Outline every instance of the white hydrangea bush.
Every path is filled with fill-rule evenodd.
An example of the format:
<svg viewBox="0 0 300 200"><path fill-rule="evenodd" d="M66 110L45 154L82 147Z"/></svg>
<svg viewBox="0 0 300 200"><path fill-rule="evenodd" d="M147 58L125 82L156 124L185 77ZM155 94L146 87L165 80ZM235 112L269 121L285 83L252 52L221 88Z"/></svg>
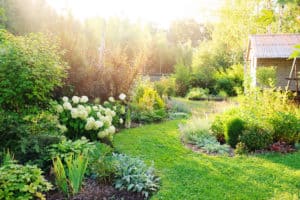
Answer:
<svg viewBox="0 0 300 200"><path fill-rule="evenodd" d="M68 138L73 139L81 138L83 136L92 140L101 139L107 138L111 140L113 135L116 131L113 121L116 117L116 111L110 108L95 104L90 104L87 96L77 97L79 96L73 96L72 98L64 97L62 99L62 103L57 105L56 109L61 125L66 127L66 131L65 133ZM122 119L117 119L120 121Z"/></svg>
<svg viewBox="0 0 300 200"><path fill-rule="evenodd" d="M119 128L120 127L124 127L125 120L126 114L126 95L123 93L121 93L116 99L113 97L109 97L107 102L106 100L103 104L103 106L106 108L108 108L114 111L116 115L113 118L113 122L114 126Z"/></svg>

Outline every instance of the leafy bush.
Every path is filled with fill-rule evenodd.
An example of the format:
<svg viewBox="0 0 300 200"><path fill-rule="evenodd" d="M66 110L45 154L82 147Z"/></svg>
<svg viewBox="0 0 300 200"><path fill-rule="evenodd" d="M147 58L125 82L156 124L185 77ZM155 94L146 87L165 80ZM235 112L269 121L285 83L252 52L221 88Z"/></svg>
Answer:
<svg viewBox="0 0 300 200"><path fill-rule="evenodd" d="M225 70L217 72L215 75L216 82L214 88L216 92L216 93L220 93L222 91L226 93L227 95L232 96L236 96L239 92L243 90L243 86L244 72L243 66L239 64L235 65L233 65Z"/></svg>
<svg viewBox="0 0 300 200"><path fill-rule="evenodd" d="M199 148L203 149L206 153L215 153L223 155L224 154L228 154L229 152L229 146L227 145L222 145L217 141L215 137L209 134L205 134L201 135L197 135L190 139L192 139L192 143L196 144Z"/></svg>
<svg viewBox="0 0 300 200"><path fill-rule="evenodd" d="M66 65L61 58L62 54L58 49L53 40L49 39L51 38L41 34L30 34L26 36L14 36L4 30L0 30L0 49L3 49L0 53L1 60L0 61L0 91L1 95L0 100L0 105L2 108L19 111L30 106L42 106L48 104L52 93L55 88L62 85L62 80L66 75Z"/></svg>
<svg viewBox="0 0 300 200"><path fill-rule="evenodd" d="M42 175L42 171L38 168L36 166L26 165L25 166L15 163L15 161L9 161L11 162L6 161L0 168L0 199L8 200L13 199L20 199L24 200L35 199L45 199L43 192L49 191L52 187L52 185L46 181Z"/></svg>
<svg viewBox="0 0 300 200"><path fill-rule="evenodd" d="M238 143L239 137L242 133L243 129L244 131L245 122L239 118L234 118L232 119L226 123L225 132L225 139L228 144L232 147L235 148L236 144Z"/></svg>
<svg viewBox="0 0 300 200"><path fill-rule="evenodd" d="M131 191L136 192L140 192L147 198L154 192L158 191L160 179L155 175L153 166L149 167L141 160L137 158L133 158L126 155L120 154L112 154L115 161L114 164L116 171L115 178L115 182L114 184L117 189Z"/></svg>
<svg viewBox="0 0 300 200"><path fill-rule="evenodd" d="M248 151L247 147L244 143L240 142L238 143L237 143L236 147L234 153L235 151L235 154L241 155L249 153L248 152Z"/></svg>
<svg viewBox="0 0 300 200"><path fill-rule="evenodd" d="M90 159L89 163L88 170L93 178L97 178L100 181L111 182L115 171L113 164L112 152L113 150L110 146L100 143L96 143L96 149L88 155Z"/></svg>
<svg viewBox="0 0 300 200"><path fill-rule="evenodd" d="M193 88L188 92L187 97L188 99L192 100L196 100L202 98L208 98L209 93L209 89L197 88Z"/></svg>
<svg viewBox="0 0 300 200"><path fill-rule="evenodd" d="M265 148L270 144L270 140L276 142L280 140L293 144L299 140L299 119L297 113L297 108L289 99L289 93L280 91L273 88L266 88L263 90L257 89L248 91L248 94L240 98L239 107L236 107L229 110L216 117L211 128L213 134L220 138L222 137L222 133L225 133L225 126L229 121L229 119L238 118L245 122L246 131L241 134L240 138L244 137L240 141L244 143L250 151L257 150L260 148Z"/></svg>
<svg viewBox="0 0 300 200"><path fill-rule="evenodd" d="M189 67L184 65L184 63L177 63L174 67L175 71L174 75L176 87L176 95L184 97L187 93L189 89L190 83L190 71Z"/></svg>
<svg viewBox="0 0 300 200"><path fill-rule="evenodd" d="M153 84L147 80L143 82L138 82L138 83L134 90L132 103L131 104L132 117L133 121L140 122L150 122L159 121L163 119L167 116L165 108L165 104L161 97L158 95L157 91L153 89Z"/></svg>
<svg viewBox="0 0 300 200"><path fill-rule="evenodd" d="M69 157L65 158L66 167L64 167L64 166L60 158L61 157L57 157L53 160L54 172L56 180L56 183L60 190L69 196L70 192L72 195L76 194L80 191L85 173L87 168L88 162L87 155L80 155L76 156L70 155Z"/></svg>
<svg viewBox="0 0 300 200"><path fill-rule="evenodd" d="M245 129L240 137L240 141L246 145L247 149L251 150L251 151L264 149L271 145L273 141L272 137L272 133L270 130L254 125L255 126L248 127Z"/></svg>
<svg viewBox="0 0 300 200"><path fill-rule="evenodd" d="M270 67L258 67L256 73L257 81L261 86L265 87L269 87L273 85L276 85L276 67L272 66L268 66Z"/></svg>
<svg viewBox="0 0 300 200"><path fill-rule="evenodd" d="M274 141L282 141L286 142L290 144L294 144L299 141L300 137L300 121L294 114L286 112L287 113L281 112L276 112L271 117L270 121L274 129Z"/></svg>
<svg viewBox="0 0 300 200"><path fill-rule="evenodd" d="M115 128L112 124L113 118L117 113L109 108L105 108L100 105L96 105L88 104L88 97L84 96L81 97L73 96L71 101L69 101L68 97L62 97L63 101L62 105L57 105L57 111L59 118L60 123L65 126L66 132L65 134L68 138L75 139L81 138L83 136L87 138L92 140L107 138L111 141L112 136L115 132Z"/></svg>
<svg viewBox="0 0 300 200"><path fill-rule="evenodd" d="M48 145L59 142L62 131L56 117L47 112L39 112L35 114L23 115L18 114L18 113L0 110L0 140L5 142L0 146L5 149L9 149L15 153L17 159L22 163L30 161L29 163L34 164L38 164L40 168L48 164L44 161L45 150Z"/></svg>
<svg viewBox="0 0 300 200"><path fill-rule="evenodd" d="M175 78L171 77L162 77L160 80L155 82L154 85L155 90L158 92L161 97L165 95L166 96L170 97L171 96L175 96L176 85L175 84Z"/></svg>

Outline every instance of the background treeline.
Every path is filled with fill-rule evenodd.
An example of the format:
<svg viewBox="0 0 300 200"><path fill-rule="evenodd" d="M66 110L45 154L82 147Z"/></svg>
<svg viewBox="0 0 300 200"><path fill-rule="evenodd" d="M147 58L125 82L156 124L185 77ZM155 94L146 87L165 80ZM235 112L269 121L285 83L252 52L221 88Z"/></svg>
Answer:
<svg viewBox="0 0 300 200"><path fill-rule="evenodd" d="M59 15L43 0L1 0L0 5L0 26L17 35L23 35L33 32L43 32L56 41L59 48L64 52L63 57L69 66L68 75L62 88L56 91L55 95L70 94L85 95L105 99L109 96L116 96L122 92L128 93L139 74L168 74L173 73L176 84L175 90L177 95L185 96L193 87L208 88L210 93L216 94L224 92L228 95L234 95L242 89L243 77L243 55L245 51L249 34L262 33L300 32L299 15L299 0L283 0L273 1L269 0L231 1L226 1L219 14L220 21L202 24L190 19L174 21L167 30L159 28L151 23L145 24L115 17L107 19L99 18L93 18L82 22L77 20L66 10L63 15Z"/></svg>

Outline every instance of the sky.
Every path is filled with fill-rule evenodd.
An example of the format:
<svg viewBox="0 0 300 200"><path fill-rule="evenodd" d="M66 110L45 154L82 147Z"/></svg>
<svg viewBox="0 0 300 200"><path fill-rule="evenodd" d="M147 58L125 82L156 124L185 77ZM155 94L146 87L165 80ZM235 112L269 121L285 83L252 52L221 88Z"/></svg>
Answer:
<svg viewBox="0 0 300 200"><path fill-rule="evenodd" d="M200 22L211 21L216 21L217 19L215 14L222 4L223 0L46 0L52 6L60 13L64 13L67 9L71 10L75 17L81 20L96 16L99 16L107 18L113 16L117 16L127 18L133 21L138 21L152 22L162 27L168 27L171 21L178 19L188 18L192 18Z"/></svg>

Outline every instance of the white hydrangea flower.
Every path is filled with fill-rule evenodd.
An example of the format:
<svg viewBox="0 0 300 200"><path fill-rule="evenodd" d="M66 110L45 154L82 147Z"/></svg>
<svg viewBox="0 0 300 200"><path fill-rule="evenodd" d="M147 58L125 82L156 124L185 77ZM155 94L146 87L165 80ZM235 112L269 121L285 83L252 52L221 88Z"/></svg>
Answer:
<svg viewBox="0 0 300 200"><path fill-rule="evenodd" d="M92 130L95 125L95 119L93 117L89 117L88 119L87 117L87 122L85 126L85 130Z"/></svg>
<svg viewBox="0 0 300 200"><path fill-rule="evenodd" d="M91 111L92 110L90 106L86 106L85 109L87 111L88 115Z"/></svg>
<svg viewBox="0 0 300 200"><path fill-rule="evenodd" d="M85 110L80 110L78 115L79 117L80 118L84 120L88 117L88 112Z"/></svg>
<svg viewBox="0 0 300 200"><path fill-rule="evenodd" d="M59 105L58 104L55 108L58 113L62 113L63 111L63 106Z"/></svg>
<svg viewBox="0 0 300 200"><path fill-rule="evenodd" d="M119 96L119 99L123 101L126 99L126 95L123 93L122 92Z"/></svg>
<svg viewBox="0 0 300 200"><path fill-rule="evenodd" d="M116 114L116 112L115 111L111 111L111 115L113 118Z"/></svg>
<svg viewBox="0 0 300 200"><path fill-rule="evenodd" d="M80 110L85 110L85 107L82 105L78 105L77 109L78 108Z"/></svg>
<svg viewBox="0 0 300 200"><path fill-rule="evenodd" d="M121 124L125 123L124 122L124 121L121 117L119 120L120 125Z"/></svg>
<svg viewBox="0 0 300 200"><path fill-rule="evenodd" d="M103 115L99 112L96 113L96 114L99 119L101 120L102 116Z"/></svg>
<svg viewBox="0 0 300 200"><path fill-rule="evenodd" d="M77 96L73 96L72 98L72 102L75 104L78 104L80 100L81 99Z"/></svg>
<svg viewBox="0 0 300 200"><path fill-rule="evenodd" d="M116 111L117 109L117 107L115 106L113 106L113 110Z"/></svg>
<svg viewBox="0 0 300 200"><path fill-rule="evenodd" d="M94 125L95 130L97 130L102 127L104 126L102 125L104 125L102 121L98 121L98 119L95 123L95 127Z"/></svg>
<svg viewBox="0 0 300 200"><path fill-rule="evenodd" d="M68 102L64 102L63 107L65 110L71 110L72 109L72 105Z"/></svg>
<svg viewBox="0 0 300 200"><path fill-rule="evenodd" d="M98 131L98 136L97 134L98 138L101 138L99 139L107 137L109 133L108 133L107 129L99 132Z"/></svg>
<svg viewBox="0 0 300 200"><path fill-rule="evenodd" d="M110 97L107 99L111 102L115 102L115 101L114 97Z"/></svg>
<svg viewBox="0 0 300 200"><path fill-rule="evenodd" d="M79 114L78 109L74 108L72 108L71 111L71 117L75 119L79 117Z"/></svg>
<svg viewBox="0 0 300 200"><path fill-rule="evenodd" d="M95 111L98 111L99 110L98 106L94 106L91 108Z"/></svg>
<svg viewBox="0 0 300 200"><path fill-rule="evenodd" d="M80 98L80 102L83 103L87 103L88 101L88 97L87 96L83 96Z"/></svg>
<svg viewBox="0 0 300 200"><path fill-rule="evenodd" d="M113 134L114 134L116 130L114 126L110 126L108 129L108 133Z"/></svg>
<svg viewBox="0 0 300 200"><path fill-rule="evenodd" d="M59 124L57 127L60 129L62 133L66 132L68 130L66 126L64 125Z"/></svg>
<svg viewBox="0 0 300 200"><path fill-rule="evenodd" d="M68 97L65 96L62 98L63 102L68 102L69 98L68 100Z"/></svg>

